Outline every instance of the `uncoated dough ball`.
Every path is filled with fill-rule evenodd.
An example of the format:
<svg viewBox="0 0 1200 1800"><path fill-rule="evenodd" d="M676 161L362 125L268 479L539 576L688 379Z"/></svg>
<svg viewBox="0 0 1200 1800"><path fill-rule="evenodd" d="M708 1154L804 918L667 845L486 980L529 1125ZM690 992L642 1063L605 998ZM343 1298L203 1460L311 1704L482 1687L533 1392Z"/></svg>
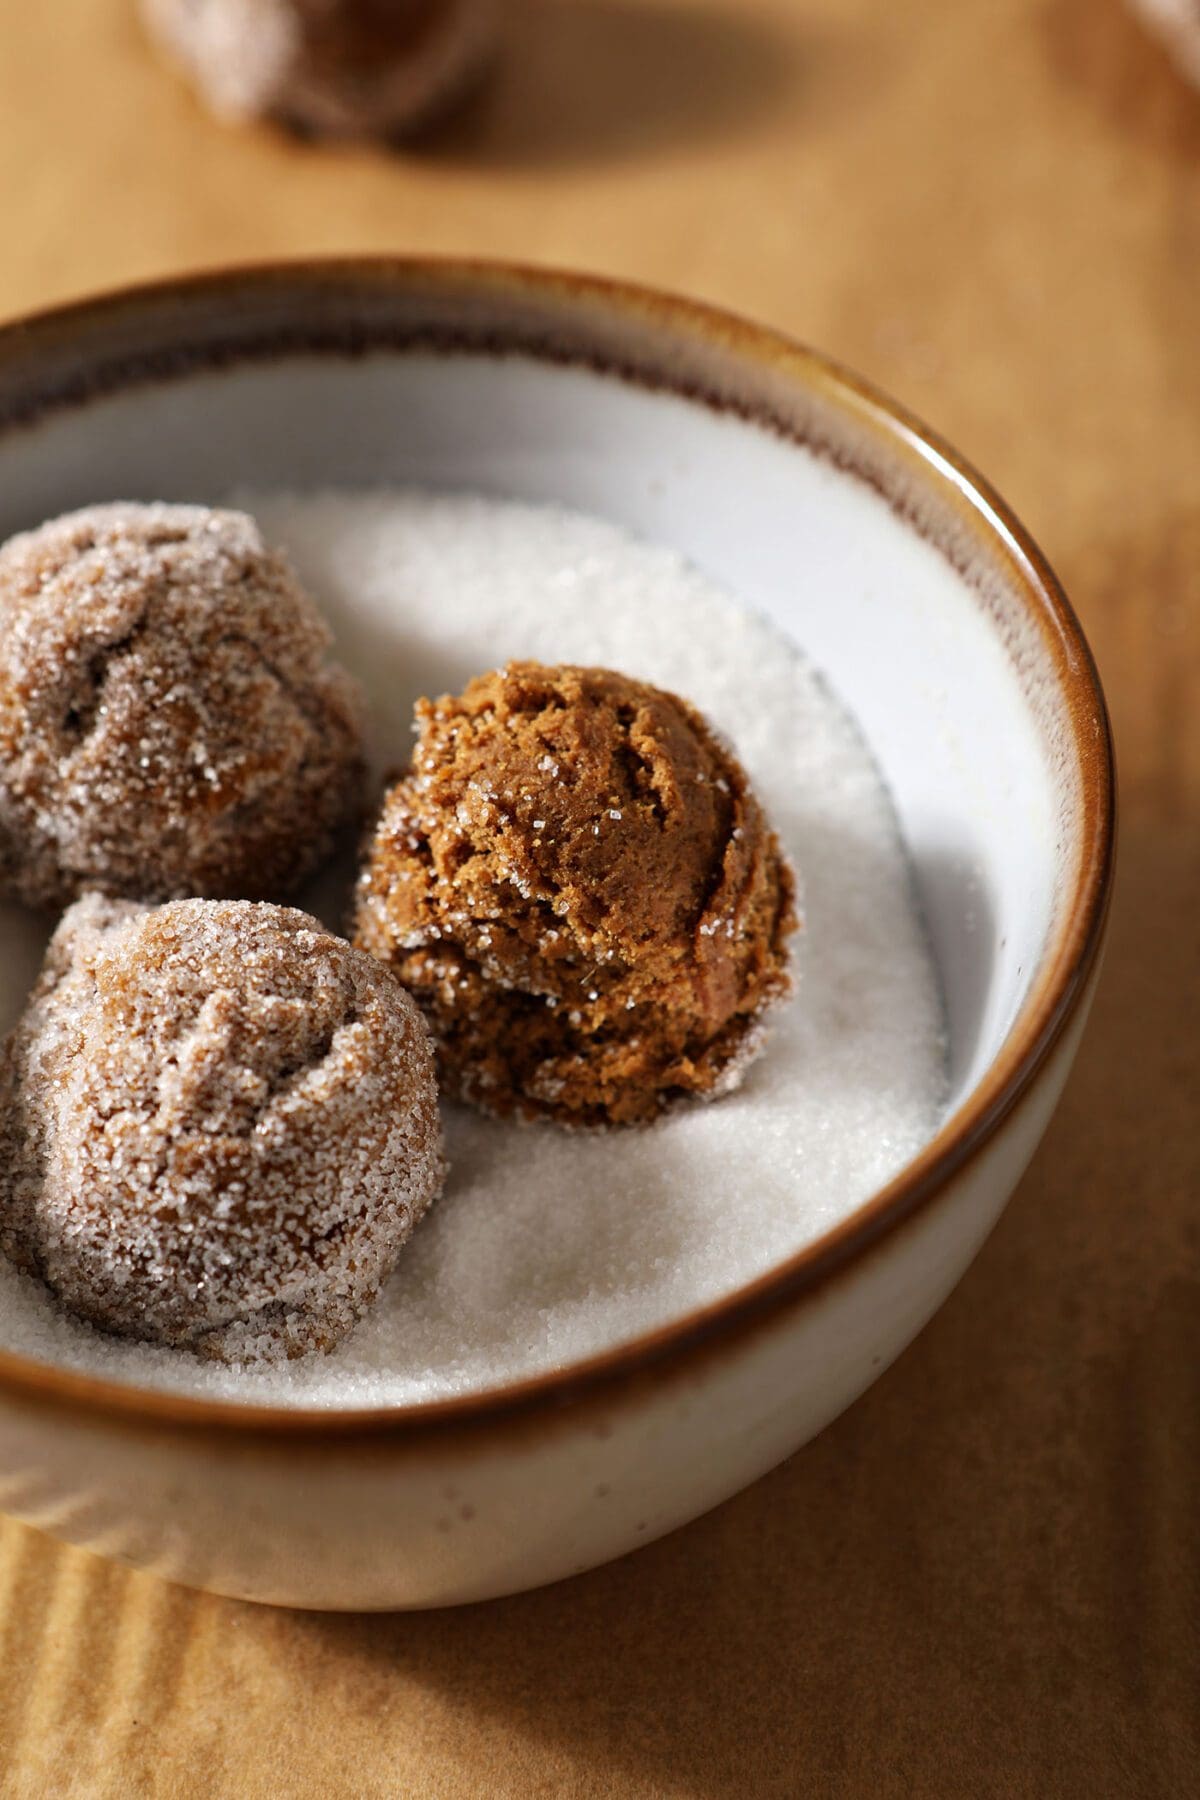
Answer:
<svg viewBox="0 0 1200 1800"><path fill-rule="evenodd" d="M335 1347L366 1311L445 1176L432 1055L420 1012L386 970L294 909L244 902L182 901L155 910L89 895L64 915L26 1013L0 1053L0 1249L46 1284L69 1311L105 1330L231 1360L279 1357Z"/></svg>
<svg viewBox="0 0 1200 1800"><path fill-rule="evenodd" d="M231 120L271 117L309 132L337 136L397 136L418 129L463 91L483 68L495 41L499 0L141 0L151 34L194 81L215 114Z"/></svg>
<svg viewBox="0 0 1200 1800"><path fill-rule="evenodd" d="M283 559L267 550L254 520L241 513L175 505L112 504L67 515L0 547L0 890L35 904L58 906L89 888L146 899L184 895L275 897L293 890L328 852L337 828L361 803L361 698L349 675L327 659L331 634Z"/></svg>
<svg viewBox="0 0 1200 1800"><path fill-rule="evenodd" d="M447 1088L488 1111L591 1125L645 1122L684 1095L709 1095L733 1086L760 1039L764 1010L790 988L786 939L795 925L792 875L740 765L692 707L674 695L603 669L516 663L471 682L461 696L418 704L419 736L411 770L388 794L359 881L355 941L392 964L430 1019Z"/></svg>

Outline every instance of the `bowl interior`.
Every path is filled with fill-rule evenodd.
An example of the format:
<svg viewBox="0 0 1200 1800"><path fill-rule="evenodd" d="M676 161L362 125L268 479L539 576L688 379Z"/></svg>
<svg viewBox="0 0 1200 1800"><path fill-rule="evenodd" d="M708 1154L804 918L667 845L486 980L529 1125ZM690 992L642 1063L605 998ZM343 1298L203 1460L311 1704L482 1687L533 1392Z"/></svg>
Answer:
<svg viewBox="0 0 1200 1800"><path fill-rule="evenodd" d="M949 1119L917 1162L840 1227L740 1293L612 1354L528 1384L530 1393L607 1375L804 1286L929 1194L1012 1103L1074 1006L1099 938L1111 856L1111 771L1104 705L1080 634L1037 551L984 487L912 420L812 353L684 303L569 277L468 265L336 264L203 278L70 309L0 333L0 537L76 506L111 498L224 501L237 491L419 484L560 504L595 514L680 552L791 636L824 672L867 736L894 800L944 991L950 1042ZM39 958L45 925L7 906L0 922L0 1029L14 1016ZM380 1414L381 1425L424 1416L421 1406ZM501 1405L522 1398L521 1384L492 1396ZM267 1415L225 1406L227 1419Z"/></svg>
<svg viewBox="0 0 1200 1800"><path fill-rule="evenodd" d="M950 1034L951 1108L961 1104L1000 1049L1040 970L1074 846L1078 776L1068 749L1065 707L1022 591L980 531L965 579L937 544L936 495L926 497L925 536L870 484L763 423L680 394L532 355L413 351L341 358L308 354L184 374L59 410L0 439L0 535L84 503L115 497L220 501L239 488L304 488L410 482L554 502L595 513L681 551L748 604L768 614L815 660L860 722L884 771L902 824L944 989Z"/></svg>

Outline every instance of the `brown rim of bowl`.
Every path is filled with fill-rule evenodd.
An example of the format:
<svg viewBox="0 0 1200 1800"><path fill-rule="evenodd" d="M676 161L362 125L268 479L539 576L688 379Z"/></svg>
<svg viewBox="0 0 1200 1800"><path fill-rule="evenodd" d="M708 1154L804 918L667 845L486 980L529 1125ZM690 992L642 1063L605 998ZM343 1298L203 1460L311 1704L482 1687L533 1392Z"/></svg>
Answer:
<svg viewBox="0 0 1200 1800"><path fill-rule="evenodd" d="M0 375L88 330L113 328L149 309L304 291L312 297L468 296L485 304L535 300L582 327L603 317L629 327L665 327L697 351L721 352L760 376L782 378L850 418L879 444L916 462L969 513L973 530L1003 552L1018 579L1027 611L1054 661L1079 772L1079 864L1042 966L1015 1024L980 1082L919 1155L880 1191L812 1244L736 1291L652 1332L563 1368L457 1398L369 1409L295 1408L199 1398L114 1382L0 1351L0 1385L16 1395L114 1415L114 1421L269 1433L274 1438L354 1437L486 1426L504 1416L606 1396L658 1366L669 1371L688 1350L755 1328L768 1314L811 1294L939 1196L952 1178L979 1154L1028 1092L1081 1002L1098 955L1110 896L1115 840L1115 764L1108 716L1094 661L1075 615L1039 547L988 483L935 433L856 374L774 331L703 304L629 283L522 265L450 259L362 258L235 267L137 286L41 312L0 326ZM275 344L227 332L222 344L195 352L184 335L167 356L126 356L59 386L30 384L32 399L0 416L0 430L99 395L190 370L296 352L347 354L377 347L343 322L340 339L325 328ZM623 365L619 356L532 343L494 323L473 333L395 330L389 347L522 352L597 367L606 374L745 415L802 443L803 437L769 414L681 379Z"/></svg>

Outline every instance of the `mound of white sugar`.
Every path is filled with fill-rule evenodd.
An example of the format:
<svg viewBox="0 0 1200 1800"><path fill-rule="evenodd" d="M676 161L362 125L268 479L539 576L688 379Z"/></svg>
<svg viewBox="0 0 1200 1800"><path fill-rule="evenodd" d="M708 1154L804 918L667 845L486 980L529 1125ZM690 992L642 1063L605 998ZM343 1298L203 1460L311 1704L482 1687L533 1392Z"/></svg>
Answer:
<svg viewBox="0 0 1200 1800"><path fill-rule="evenodd" d="M608 665L691 698L734 743L800 875L804 921L797 997L776 1013L768 1046L736 1094L679 1112L648 1130L585 1134L493 1122L447 1107L450 1183L409 1245L375 1312L340 1351L268 1370L231 1370L181 1354L105 1338L63 1317L36 1284L0 1266L0 1344L23 1354L146 1385L300 1405L372 1406L459 1394L566 1364L656 1327L747 1282L822 1233L896 1173L934 1132L946 1089L940 998L888 797L867 747L833 695L785 639L672 553L637 542L598 520L484 499L387 492L237 498L258 516L268 542L283 546L335 628L340 654L367 686L373 706L372 748L380 771L407 759L412 703L419 694L459 690L471 675L515 657ZM35 975L46 931L16 908L0 908L0 1027L11 1024ZM338 925L349 893L345 868L312 903Z"/></svg>

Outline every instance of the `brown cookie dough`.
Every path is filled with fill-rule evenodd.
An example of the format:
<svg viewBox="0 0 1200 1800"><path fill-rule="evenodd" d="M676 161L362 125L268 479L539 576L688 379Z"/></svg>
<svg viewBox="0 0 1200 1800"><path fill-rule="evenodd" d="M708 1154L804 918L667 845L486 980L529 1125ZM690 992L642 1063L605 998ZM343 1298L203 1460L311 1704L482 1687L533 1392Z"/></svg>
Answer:
<svg viewBox="0 0 1200 1800"><path fill-rule="evenodd" d="M447 1089L491 1112L585 1124L645 1122L683 1095L710 1095L734 1083L758 1039L764 1008L788 989L786 938L795 925L793 879L740 765L691 706L671 694L607 670L517 663L472 681L461 696L418 704L419 736L411 770L387 795L358 885L355 942L390 963L427 1013Z"/></svg>
<svg viewBox="0 0 1200 1800"><path fill-rule="evenodd" d="M433 1058L420 1012L387 971L298 910L248 902L183 901L154 909L88 895L63 916L26 1014L0 1053L0 1249L46 1284L69 1311L107 1331L233 1360L289 1356L337 1345L370 1306L416 1222L440 1189L444 1174Z"/></svg>
<svg viewBox="0 0 1200 1800"><path fill-rule="evenodd" d="M359 805L362 777L360 698L350 676L326 659L331 635L283 560L266 549L255 522L244 514L189 506L113 504L77 512L10 540L0 550L0 891L43 906L60 905L89 888L146 899L186 895L265 897L292 891L329 850L337 828Z"/></svg>
<svg viewBox="0 0 1200 1800"><path fill-rule="evenodd" d="M397 137L417 131L457 99L480 74L496 41L499 0L141 0L149 32L192 79L215 114L231 120L273 118L306 132L343 137Z"/></svg>

